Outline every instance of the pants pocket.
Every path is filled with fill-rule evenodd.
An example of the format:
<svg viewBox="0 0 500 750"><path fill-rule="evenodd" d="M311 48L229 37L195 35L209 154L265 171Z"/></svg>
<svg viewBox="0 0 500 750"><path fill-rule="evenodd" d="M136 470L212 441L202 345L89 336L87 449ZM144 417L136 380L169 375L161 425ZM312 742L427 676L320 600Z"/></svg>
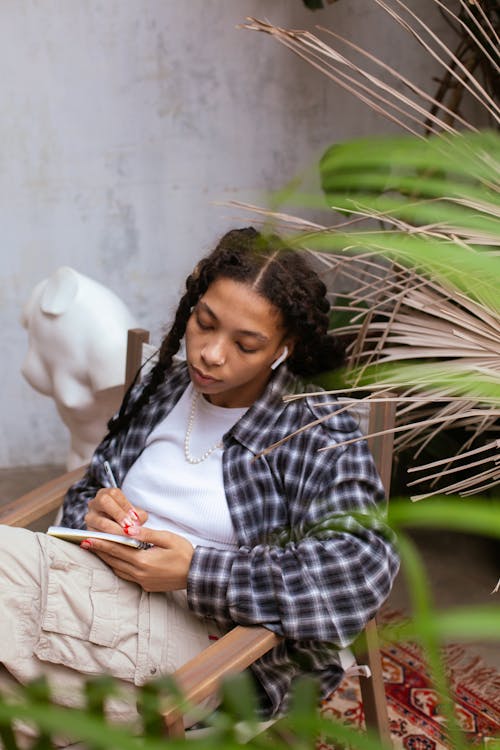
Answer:
<svg viewBox="0 0 500 750"><path fill-rule="evenodd" d="M108 569L87 567L67 560L51 560L48 572L46 594L42 597L41 632L33 653L41 660L65 665L85 673L100 673L109 671L128 680L133 672L132 660L117 647L123 635L125 612L120 612L119 579Z"/></svg>

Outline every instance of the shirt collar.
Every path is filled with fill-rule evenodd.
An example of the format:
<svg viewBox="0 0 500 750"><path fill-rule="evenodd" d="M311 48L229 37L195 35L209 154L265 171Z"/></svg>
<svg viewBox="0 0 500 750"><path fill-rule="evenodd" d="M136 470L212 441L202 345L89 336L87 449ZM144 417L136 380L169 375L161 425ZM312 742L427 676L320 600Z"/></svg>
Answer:
<svg viewBox="0 0 500 750"><path fill-rule="evenodd" d="M269 444L269 430L281 415L286 406L282 396L298 391L298 380L284 367L280 367L270 380L263 394L254 403L236 424L230 432L232 437L256 454Z"/></svg>
<svg viewBox="0 0 500 750"><path fill-rule="evenodd" d="M256 454L268 446L270 437L269 431L282 414L287 405L283 400L283 396L292 393L300 392L300 381L287 370L286 366L281 366L272 376L263 393L236 423L227 435L237 440L248 449ZM170 376L159 389L169 393L169 403L176 403L190 382L189 374L186 363L182 362L180 366L176 365L171 371Z"/></svg>

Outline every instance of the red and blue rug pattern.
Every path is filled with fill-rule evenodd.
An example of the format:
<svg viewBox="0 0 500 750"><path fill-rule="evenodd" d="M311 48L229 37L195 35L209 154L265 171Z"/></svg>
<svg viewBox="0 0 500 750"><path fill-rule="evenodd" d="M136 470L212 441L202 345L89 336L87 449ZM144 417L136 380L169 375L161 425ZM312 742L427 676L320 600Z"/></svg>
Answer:
<svg viewBox="0 0 500 750"><path fill-rule="evenodd" d="M433 688L429 673L418 648L412 644L389 645L381 649L392 740L395 750L450 750L451 746L446 730L445 720L441 713L439 697ZM470 657L460 646L450 646L443 652L457 719L467 743L474 747L487 749L498 742L500 737L500 676L496 670L484 666L478 658ZM357 678L347 678L332 696L323 703L323 714L360 728L364 726L362 702ZM332 746L324 742L318 742L317 750L329 750Z"/></svg>

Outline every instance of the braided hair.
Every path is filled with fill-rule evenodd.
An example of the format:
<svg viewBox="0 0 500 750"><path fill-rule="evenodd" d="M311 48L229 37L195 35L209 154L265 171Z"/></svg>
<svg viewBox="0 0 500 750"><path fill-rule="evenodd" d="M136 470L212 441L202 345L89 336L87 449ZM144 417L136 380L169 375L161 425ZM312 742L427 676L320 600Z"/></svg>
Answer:
<svg viewBox="0 0 500 750"><path fill-rule="evenodd" d="M309 376L340 367L344 361L344 348L337 337L328 333L330 304L327 298L327 289L316 273L309 267L302 254L290 248L276 235L265 236L251 227L229 231L224 235L213 252L200 261L186 281L186 290L179 303L172 326L163 339L160 347L158 360L143 391L131 410L127 410L130 388L125 396L120 412L109 423L110 436L125 427L150 399L164 379L181 344L192 309L214 281L223 278L247 284L266 299L281 312L285 331L295 342L293 351L287 360L287 368L296 375Z"/></svg>

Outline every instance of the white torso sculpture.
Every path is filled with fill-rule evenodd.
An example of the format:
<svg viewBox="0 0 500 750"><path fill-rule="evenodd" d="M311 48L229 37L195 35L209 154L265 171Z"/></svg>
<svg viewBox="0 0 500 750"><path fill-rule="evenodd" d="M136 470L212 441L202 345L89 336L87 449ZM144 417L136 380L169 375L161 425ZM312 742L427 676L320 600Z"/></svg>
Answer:
<svg viewBox="0 0 500 750"><path fill-rule="evenodd" d="M70 431L71 441L66 468L72 469L88 462L95 448L105 433L107 421L119 406L123 393L127 339L127 329L136 327L136 321L124 303L111 291L104 286L68 267L61 267L53 275L36 286L23 309L22 323L29 333L29 348L22 369L23 375L33 388L46 395L53 397L60 416Z"/></svg>

